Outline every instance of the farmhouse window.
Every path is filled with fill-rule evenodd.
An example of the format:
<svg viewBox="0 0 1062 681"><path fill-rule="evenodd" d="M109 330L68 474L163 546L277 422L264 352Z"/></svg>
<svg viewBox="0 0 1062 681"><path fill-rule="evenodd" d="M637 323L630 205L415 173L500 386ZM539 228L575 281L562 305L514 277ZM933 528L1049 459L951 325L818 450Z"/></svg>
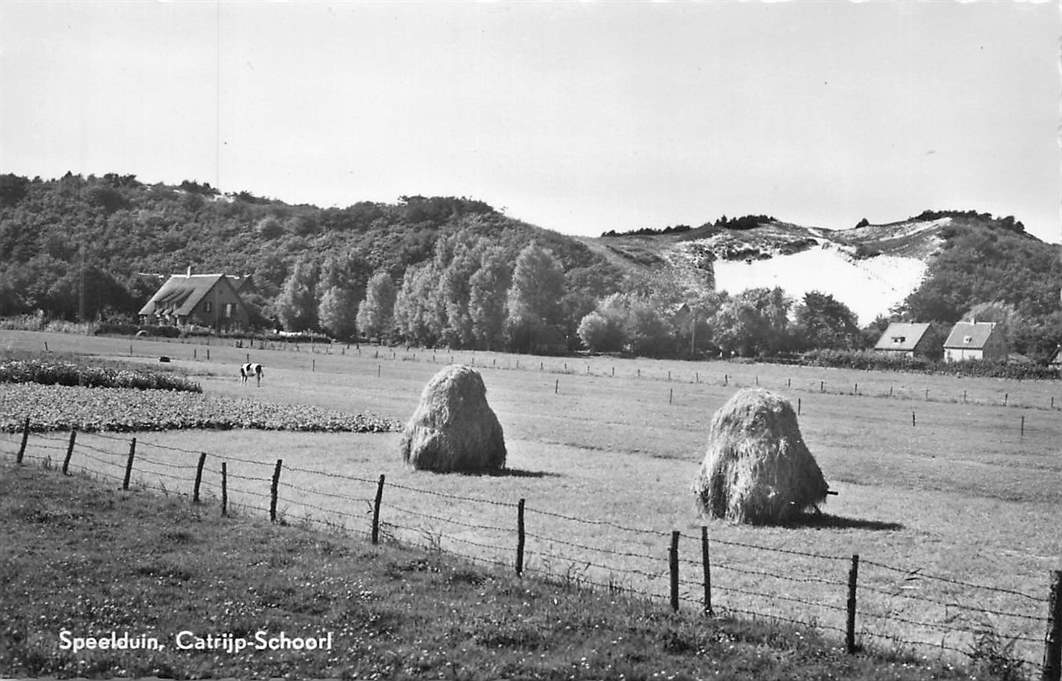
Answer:
<svg viewBox="0 0 1062 681"><path fill-rule="evenodd" d="M208 313L212 312L212 302L207 300L204 304L204 312Z"/></svg>
<svg viewBox="0 0 1062 681"><path fill-rule="evenodd" d="M224 318L232 318L234 309L234 303L225 303L223 313Z"/></svg>
<svg viewBox="0 0 1062 681"><path fill-rule="evenodd" d="M898 337L893 337L892 340L894 344L900 344L904 342L905 342L906 338L903 336L896 336Z"/></svg>
<svg viewBox="0 0 1062 681"><path fill-rule="evenodd" d="M972 336L964 336L963 341L964 344L970 344L972 341Z"/></svg>

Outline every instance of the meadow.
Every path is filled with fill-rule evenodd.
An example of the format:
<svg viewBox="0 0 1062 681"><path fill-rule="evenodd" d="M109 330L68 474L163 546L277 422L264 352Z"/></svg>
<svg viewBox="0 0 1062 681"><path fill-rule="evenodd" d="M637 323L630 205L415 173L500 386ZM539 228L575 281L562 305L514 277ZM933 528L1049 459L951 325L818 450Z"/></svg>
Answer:
<svg viewBox="0 0 1062 681"><path fill-rule="evenodd" d="M1060 451L1062 391L1056 381L1012 381L725 362L692 362L590 358L546 358L500 354L337 346L272 349L121 339L0 331L0 349L67 351L155 364L165 354L210 396L251 396L256 400L407 419L425 383L446 362L474 363L483 372L490 402L505 429L510 476L440 475L411 471L397 458L397 433L294 433L251 430L183 430L140 434L135 480L187 493L199 451L227 461L231 475L229 499L249 514L264 514L273 464L283 458L280 514L366 533L378 475L387 476L381 515L386 536L511 564L517 500L526 499L528 570L666 597L669 532L681 530L683 609L700 608L700 527L706 525L712 546L713 604L717 609L814 623L828 633L843 631L845 587L851 554L860 554L860 639L866 646L897 647L928 657L969 652L987 631L1012 642L1014 654L1034 665L1040 660L1051 572L1062 566L1062 456ZM698 517L689 488L702 456L709 418L738 387L757 385L782 392L799 405L802 434L837 496L830 497L822 517L796 527L747 527ZM120 474L130 433L79 434L95 458L74 456L74 467ZM30 455L62 457L63 432L31 438ZM240 383L237 366L248 357L266 365L262 387ZM212 457L203 481L208 494L218 494L217 465ZM19 436L0 435L0 449L11 453ZM19 422L25 413L4 414L0 421Z"/></svg>

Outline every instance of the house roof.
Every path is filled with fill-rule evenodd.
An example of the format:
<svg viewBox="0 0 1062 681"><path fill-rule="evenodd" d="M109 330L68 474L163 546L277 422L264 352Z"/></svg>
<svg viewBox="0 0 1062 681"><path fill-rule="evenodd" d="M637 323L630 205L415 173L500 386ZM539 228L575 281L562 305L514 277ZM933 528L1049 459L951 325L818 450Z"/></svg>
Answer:
<svg viewBox="0 0 1062 681"><path fill-rule="evenodd" d="M890 323L875 345L874 350L913 351L930 327L930 323Z"/></svg>
<svg viewBox="0 0 1062 681"><path fill-rule="evenodd" d="M958 322L953 327L944 344L944 348L980 349L984 347L995 328L997 324L988 322L979 323L973 322Z"/></svg>
<svg viewBox="0 0 1062 681"><path fill-rule="evenodd" d="M145 315L168 313L181 316L190 314L211 289L227 276L223 274L213 274L185 275L172 275L141 309L138 314Z"/></svg>

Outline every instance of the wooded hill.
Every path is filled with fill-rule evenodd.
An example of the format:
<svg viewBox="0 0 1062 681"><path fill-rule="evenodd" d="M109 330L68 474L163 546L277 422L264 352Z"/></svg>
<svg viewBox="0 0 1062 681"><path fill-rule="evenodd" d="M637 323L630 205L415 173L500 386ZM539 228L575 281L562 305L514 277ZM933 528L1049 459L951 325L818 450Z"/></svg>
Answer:
<svg viewBox="0 0 1062 681"><path fill-rule="evenodd" d="M714 221L697 228L642 229L636 237L613 233L601 239L574 238L509 218L482 201L467 198L404 196L395 203L359 202L342 209L290 204L245 193L223 194L205 183L145 184L130 175L81 176L69 174L54 181L0 174L0 317L43 310L49 317L76 318L83 272L87 319L130 319L166 276L187 270L253 275L262 320L275 320L294 330L320 329L337 336L354 334L354 316L375 277L393 290L375 292L394 301L394 320L377 329L366 316L358 330L409 342L517 349L543 345L668 355L730 347L742 354L767 354L822 346L861 347L876 329L854 334L851 316L829 296L794 301L775 291L721 293L690 285L689 268L679 267L667 250L695 243L711 264L711 238L721 242L718 251L744 254L752 247L785 253L829 240L849 249L855 258L872 258L893 248L929 263L924 281L892 315L922 321L954 322L979 304L996 303L1011 317L1022 350L1038 357L1049 353L1062 338L1058 285L1062 278L1057 248L1025 234L1019 221L968 211L929 212L889 226L861 223L851 231L798 227L763 215ZM534 242L547 256L528 257L523 277L515 277L522 254ZM533 259L537 267L558 270L550 277L529 270ZM581 333L582 322L596 311L594 322ZM516 278L525 298L512 298ZM798 328L801 320L812 320L815 329ZM691 315L674 315L684 302ZM544 327L527 336L528 324Z"/></svg>

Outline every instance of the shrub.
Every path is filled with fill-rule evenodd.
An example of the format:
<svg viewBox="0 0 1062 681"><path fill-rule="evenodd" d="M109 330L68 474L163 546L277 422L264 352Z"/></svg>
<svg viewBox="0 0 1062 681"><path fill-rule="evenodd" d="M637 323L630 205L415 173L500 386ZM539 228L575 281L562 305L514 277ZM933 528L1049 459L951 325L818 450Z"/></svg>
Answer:
<svg viewBox="0 0 1062 681"><path fill-rule="evenodd" d="M871 351L827 350L812 350L785 362L803 365L868 370L890 370L962 376L1018 379L1047 379L1058 378L1057 370L1037 364L1022 364L976 360L966 360L958 362L948 362L917 357L897 356Z"/></svg>
<svg viewBox="0 0 1062 681"><path fill-rule="evenodd" d="M203 392L199 384L174 374L119 367L94 366L70 361L31 360L10 360L0 361L0 383L35 383L49 385L169 390L192 392Z"/></svg>

